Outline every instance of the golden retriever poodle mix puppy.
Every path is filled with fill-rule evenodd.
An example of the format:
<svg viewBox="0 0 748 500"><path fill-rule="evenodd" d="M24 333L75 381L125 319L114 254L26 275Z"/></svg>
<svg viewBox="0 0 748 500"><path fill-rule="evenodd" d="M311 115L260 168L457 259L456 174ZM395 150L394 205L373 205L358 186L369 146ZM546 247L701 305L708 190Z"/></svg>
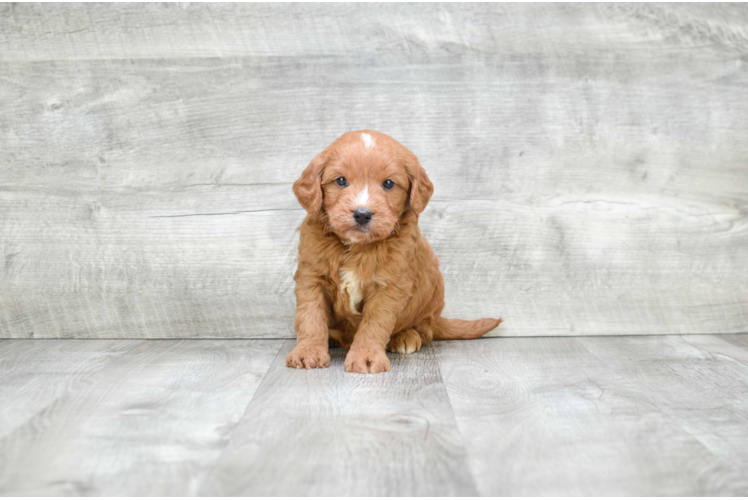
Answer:
<svg viewBox="0 0 748 500"><path fill-rule="evenodd" d="M306 369L329 367L328 345L337 342L348 351L344 364L346 372L375 373L391 370L386 351L412 353L433 340L477 338L499 325L501 319L488 318L472 321L445 319L440 315L444 305L444 282L438 267L438 259L417 226L419 214L424 210L433 192L433 186L415 155L389 135L369 130L345 133L314 158L292 187L299 202L308 213L300 228L298 268L295 274L297 308L295 322L297 344L286 360L287 366Z"/></svg>

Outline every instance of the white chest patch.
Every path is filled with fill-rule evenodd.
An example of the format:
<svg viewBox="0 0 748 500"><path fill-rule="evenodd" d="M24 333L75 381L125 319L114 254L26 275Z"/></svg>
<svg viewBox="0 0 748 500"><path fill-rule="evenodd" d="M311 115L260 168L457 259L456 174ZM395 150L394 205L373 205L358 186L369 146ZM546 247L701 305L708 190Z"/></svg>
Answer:
<svg viewBox="0 0 748 500"><path fill-rule="evenodd" d="M363 285L362 281L353 271L341 269L339 273L341 280L340 288L341 292L345 291L348 295L349 299L349 307L354 314L361 314L357 307L363 298Z"/></svg>
<svg viewBox="0 0 748 500"><path fill-rule="evenodd" d="M364 145L366 149L370 149L374 147L375 143L375 142L373 138L370 134L366 133L361 133L361 137L364 143Z"/></svg>

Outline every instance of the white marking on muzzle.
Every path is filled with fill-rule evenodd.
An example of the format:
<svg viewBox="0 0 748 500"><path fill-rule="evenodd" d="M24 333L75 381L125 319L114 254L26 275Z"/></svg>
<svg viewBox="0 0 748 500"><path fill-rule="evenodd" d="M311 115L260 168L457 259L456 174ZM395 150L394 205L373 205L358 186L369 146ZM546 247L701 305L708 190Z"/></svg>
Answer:
<svg viewBox="0 0 748 500"><path fill-rule="evenodd" d="M363 188L364 189L357 194L354 200L355 208L367 208L369 200L368 185Z"/></svg>
<svg viewBox="0 0 748 500"><path fill-rule="evenodd" d="M373 138L370 134L366 133L361 133L361 137L364 143L364 145L366 149L370 149L374 147L375 143L375 142Z"/></svg>

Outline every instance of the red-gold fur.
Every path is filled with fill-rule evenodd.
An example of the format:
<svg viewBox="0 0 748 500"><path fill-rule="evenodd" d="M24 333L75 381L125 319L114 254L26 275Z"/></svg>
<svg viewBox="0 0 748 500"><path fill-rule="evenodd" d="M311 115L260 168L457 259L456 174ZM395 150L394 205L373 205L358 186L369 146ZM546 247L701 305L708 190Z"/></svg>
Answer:
<svg viewBox="0 0 748 500"><path fill-rule="evenodd" d="M414 154L389 136L370 130L345 133L314 158L293 186L294 193L308 214L300 228L299 261L295 276L297 307L295 326L298 340L295 348L287 357L287 365L296 368L319 368L329 366L328 341L333 339L349 350L345 360L345 371L368 373L387 371L391 368L384 348L397 352L414 352L433 339L476 338L497 326L502 321L488 318L475 321L449 320L439 317L444 305L444 285L437 258L418 228L418 216L426 206L433 191L433 186ZM362 230L353 219L353 211L363 205L374 215L366 230ZM396 185L388 190L382 186L388 178ZM342 188L335 182L343 176L348 184Z"/></svg>

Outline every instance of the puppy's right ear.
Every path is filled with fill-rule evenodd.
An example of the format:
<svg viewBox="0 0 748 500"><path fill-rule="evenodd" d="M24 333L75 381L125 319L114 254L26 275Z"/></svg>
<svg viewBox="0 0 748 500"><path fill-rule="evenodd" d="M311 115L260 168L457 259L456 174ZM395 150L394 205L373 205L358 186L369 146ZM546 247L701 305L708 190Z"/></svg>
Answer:
<svg viewBox="0 0 748 500"><path fill-rule="evenodd" d="M326 160L324 153L321 153L312 160L303 172L301 176L293 185L293 189L294 193L302 207L310 214L317 218L321 215L322 201L322 194L321 179Z"/></svg>

